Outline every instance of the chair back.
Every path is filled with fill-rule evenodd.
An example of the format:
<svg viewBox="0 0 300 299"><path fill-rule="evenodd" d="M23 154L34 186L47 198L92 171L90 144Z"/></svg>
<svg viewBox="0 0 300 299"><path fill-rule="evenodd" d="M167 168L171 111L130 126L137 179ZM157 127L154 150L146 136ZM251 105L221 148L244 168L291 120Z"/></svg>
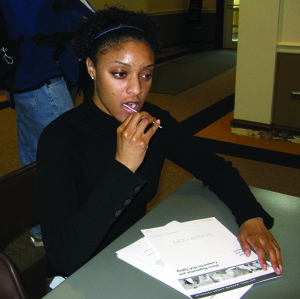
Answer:
<svg viewBox="0 0 300 299"><path fill-rule="evenodd" d="M23 167L4 176L0 177L0 250L3 252L7 245L27 231L38 223L40 219L37 174L36 164L34 163L27 166ZM27 252L21 252L24 255L28 254L29 267L25 269L20 273L17 272L13 262L9 259L4 258L8 256L2 254L0 269L0 298L28 298L26 297L9 297L9 295L19 294L22 287L22 283L28 295L31 299L38 299L44 296L46 291L46 269L47 265L45 256L41 258L36 259L34 254L30 253L31 249L29 246ZM38 249L32 247L33 251ZM31 242L28 237L28 244ZM11 259L14 257L10 256Z"/></svg>
<svg viewBox="0 0 300 299"><path fill-rule="evenodd" d="M39 212L39 204L38 189L36 163L33 163L10 173L0 178L0 249L2 250L9 243L27 229L37 223L40 219Z"/></svg>
<svg viewBox="0 0 300 299"><path fill-rule="evenodd" d="M28 296L19 277L18 273L15 267L13 262L9 259L7 255L1 251L0 252L0 296L1 298L10 299L28 299Z"/></svg>

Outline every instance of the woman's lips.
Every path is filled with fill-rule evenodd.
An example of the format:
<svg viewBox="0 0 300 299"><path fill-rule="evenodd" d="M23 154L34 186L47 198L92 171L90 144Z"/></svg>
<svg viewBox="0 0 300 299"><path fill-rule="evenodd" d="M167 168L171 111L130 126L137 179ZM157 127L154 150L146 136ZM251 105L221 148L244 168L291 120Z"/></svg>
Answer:
<svg viewBox="0 0 300 299"><path fill-rule="evenodd" d="M123 108L127 111L127 110L131 111L128 113L132 113L137 112L136 110L131 107L127 104L122 104ZM158 127L162 129L162 127L160 126Z"/></svg>
<svg viewBox="0 0 300 299"><path fill-rule="evenodd" d="M138 105L135 103L127 103L125 104L126 103L122 104L123 108L128 112L130 113L137 112Z"/></svg>

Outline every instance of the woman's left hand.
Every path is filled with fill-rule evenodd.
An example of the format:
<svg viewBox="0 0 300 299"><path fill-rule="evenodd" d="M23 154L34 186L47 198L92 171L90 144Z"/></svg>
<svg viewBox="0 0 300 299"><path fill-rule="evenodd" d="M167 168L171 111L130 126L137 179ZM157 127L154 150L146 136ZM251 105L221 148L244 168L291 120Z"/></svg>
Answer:
<svg viewBox="0 0 300 299"><path fill-rule="evenodd" d="M266 254L268 254L271 263L274 270L276 274L280 275L282 272L282 260L279 246L272 234L270 232L265 226L262 218L254 218L246 221L242 224L239 230L238 235L238 240L241 245L241 247L244 252L246 256L250 256L251 252L250 246L252 246L258 256L261 267L265 270L267 269Z"/></svg>

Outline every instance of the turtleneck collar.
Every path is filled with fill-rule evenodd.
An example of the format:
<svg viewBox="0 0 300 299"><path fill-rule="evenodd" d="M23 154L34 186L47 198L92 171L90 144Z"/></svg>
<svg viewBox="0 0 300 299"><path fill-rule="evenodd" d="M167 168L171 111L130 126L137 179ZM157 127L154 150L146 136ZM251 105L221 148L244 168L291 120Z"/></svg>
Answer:
<svg viewBox="0 0 300 299"><path fill-rule="evenodd" d="M84 104L85 111L88 119L92 126L96 127L104 131L111 131L116 132L117 127L120 125L120 122L110 115L109 115L105 113L100 109L95 104L92 99L86 99L83 104Z"/></svg>

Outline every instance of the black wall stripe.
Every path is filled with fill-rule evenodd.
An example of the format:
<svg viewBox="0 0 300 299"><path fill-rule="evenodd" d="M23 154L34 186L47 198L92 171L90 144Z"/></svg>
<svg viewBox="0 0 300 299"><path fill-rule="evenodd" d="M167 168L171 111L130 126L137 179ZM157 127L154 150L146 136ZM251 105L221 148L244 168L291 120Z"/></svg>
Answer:
<svg viewBox="0 0 300 299"><path fill-rule="evenodd" d="M200 137L198 137L202 144L212 151L216 153L237 157L252 160L273 164L300 169L300 155L291 154L248 146L226 142ZM234 93L224 99L192 116L181 122L181 125L189 132L194 135L230 112L234 109Z"/></svg>
<svg viewBox="0 0 300 299"><path fill-rule="evenodd" d="M195 134L211 124L224 116L229 113L234 109L234 94L231 95L218 102L199 112L181 122L181 125L187 130L194 135Z"/></svg>
<svg viewBox="0 0 300 299"><path fill-rule="evenodd" d="M0 102L0 110L10 107L10 104L8 100L7 100L3 102Z"/></svg>
<svg viewBox="0 0 300 299"><path fill-rule="evenodd" d="M237 157L252 160L273 164L283 166L300 169L300 155L291 154L270 150L263 149L259 148L236 144L215 140L199 137L197 137L201 139L201 143L212 151L216 153Z"/></svg>

